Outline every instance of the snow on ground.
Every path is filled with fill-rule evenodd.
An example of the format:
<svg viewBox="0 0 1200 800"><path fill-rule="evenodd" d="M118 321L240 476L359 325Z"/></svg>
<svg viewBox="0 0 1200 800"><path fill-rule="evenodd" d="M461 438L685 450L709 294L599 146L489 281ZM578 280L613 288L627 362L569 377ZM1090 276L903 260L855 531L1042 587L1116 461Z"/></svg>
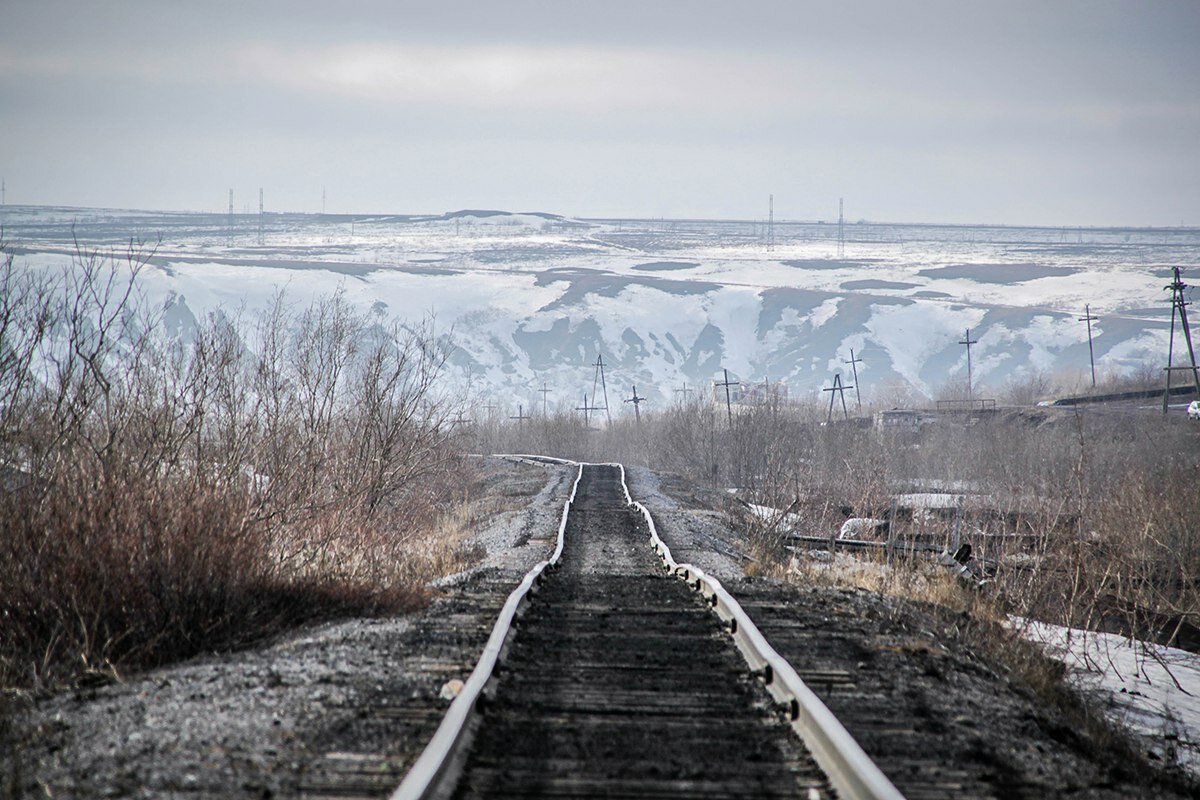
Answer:
<svg viewBox="0 0 1200 800"><path fill-rule="evenodd" d="M958 342L967 327L979 341L974 379L995 388L1031 369L1076 373L1087 368L1086 329L1076 318L1087 303L1101 319L1095 327L1097 366L1102 370L1131 370L1162 353L1169 323L1163 290L1170 266L1179 263L1190 277L1200 266L1200 230L1004 228L873 224L846 225L845 257L837 257L836 224L776 223L774 249L765 247L763 225L750 222L579 221L544 215L469 211L426 216L267 214L259 246L257 215L236 214L232 238L227 215L9 206L0 208L0 226L22 265L36 270L69 263L76 237L82 246L124 251L131 239L159 243L145 285L152 301L182 298L179 318L263 307L280 287L298 304L341 288L353 303L408 321L434 314L442 329L452 328L463 357L455 360L459 379L512 406L532 403L544 379L554 394L549 400L576 402L590 381L597 352L612 364L611 380L667 406L679 384L703 385L727 367L735 381L783 380L796 398L813 397L855 348L864 396L901 378L924 392L966 376L966 358Z"/></svg>
<svg viewBox="0 0 1200 800"><path fill-rule="evenodd" d="M1081 687L1107 693L1111 717L1148 739L1153 751L1168 760L1176 760L1200 777L1200 655L1172 648L1110 634L1090 632L1016 618L1014 623L1027 638L1040 644L1071 668L1074 681Z"/></svg>

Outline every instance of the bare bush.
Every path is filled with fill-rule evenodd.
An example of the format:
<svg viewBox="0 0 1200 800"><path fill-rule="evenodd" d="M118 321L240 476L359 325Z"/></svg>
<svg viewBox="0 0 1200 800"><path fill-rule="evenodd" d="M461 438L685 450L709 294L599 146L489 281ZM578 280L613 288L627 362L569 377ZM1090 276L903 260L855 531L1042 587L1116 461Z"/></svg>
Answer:
<svg viewBox="0 0 1200 800"><path fill-rule="evenodd" d="M430 320L414 326L385 324L356 312L339 292L296 311L281 294L252 326L214 312L189 337L164 338L156 312L138 295L139 277L152 252L130 249L123 258L80 252L69 269L54 274L23 270L8 256L0 269L0 464L5 474L0 506L6 532L0 550L0 681L22 683L68 680L80 671L116 671L238 643L314 615L409 605L419 599L429 572L453 562L453 549L430 539L445 531L443 508L462 502L461 463L451 438L450 409L437 384L446 358Z"/></svg>

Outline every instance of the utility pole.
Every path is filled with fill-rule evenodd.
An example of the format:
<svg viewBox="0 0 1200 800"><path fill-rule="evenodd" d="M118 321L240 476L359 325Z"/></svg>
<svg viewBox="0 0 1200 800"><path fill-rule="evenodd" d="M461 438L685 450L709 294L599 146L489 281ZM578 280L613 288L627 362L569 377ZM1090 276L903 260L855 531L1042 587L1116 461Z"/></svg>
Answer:
<svg viewBox="0 0 1200 800"><path fill-rule="evenodd" d="M730 391L730 387L740 385L740 382L730 382L727 369L723 369L724 381L714 385L725 388L727 411L727 418L729 426L732 427L731 398Z"/></svg>
<svg viewBox="0 0 1200 800"><path fill-rule="evenodd" d="M607 398L607 393L605 380L604 365L602 354L598 354L598 357L595 366L592 397L594 403L596 398L596 387L598 382L603 392L604 404L603 409L606 413L606 420L611 425L611 415Z"/></svg>
<svg viewBox="0 0 1200 800"><path fill-rule="evenodd" d="M827 422L831 422L834 403L834 392L840 397L843 408L844 419L848 420L848 411L844 395L845 390L849 388L842 383L840 373L835 373L835 375L832 386L827 388L823 388L822 391L831 392L830 399L829 409L827 413Z"/></svg>
<svg viewBox="0 0 1200 800"><path fill-rule="evenodd" d="M258 232L258 244L260 247L264 245L264 197L263 188L260 187L259 198Z"/></svg>
<svg viewBox="0 0 1200 800"><path fill-rule="evenodd" d="M647 398L638 396L636 389L636 385L632 385L632 397L624 400L625 403L634 403L636 424L640 427L640 403L646 401Z"/></svg>
<svg viewBox="0 0 1200 800"><path fill-rule="evenodd" d="M1198 398L1200 395L1200 373L1198 369L1186 313L1187 302L1184 293L1187 286L1182 280L1180 267L1175 267L1173 271L1174 281L1164 288L1172 291L1172 317L1168 353L1168 364L1166 368L1166 383L1163 400L1163 413L1167 415L1171 384L1172 370L1191 370ZM1175 317L1178 316L1188 351L1191 366L1173 367L1173 347L1175 335Z"/></svg>
<svg viewBox="0 0 1200 800"><path fill-rule="evenodd" d="M1099 318L1090 314L1090 305L1085 303L1085 316L1077 319L1079 321L1085 321L1087 325L1089 349L1089 359L1091 371L1091 385L1094 390L1096 386L1096 379L1094 357L1093 341L1092 322L1097 321Z"/></svg>
<svg viewBox="0 0 1200 800"><path fill-rule="evenodd" d="M967 390L968 394L968 401L973 401L973 388L972 371L971 346L979 340L972 340L969 327L966 331L965 339L958 342L958 344L965 345L967 354L968 378Z"/></svg>
<svg viewBox="0 0 1200 800"><path fill-rule="evenodd" d="M601 408L597 406L590 406L588 402L588 397L586 393L583 394L583 405L574 410L583 412L584 417L585 429L590 429L590 412L601 410Z"/></svg>
<svg viewBox="0 0 1200 800"><path fill-rule="evenodd" d="M230 187L228 194L228 223L227 242L228 246L232 246L234 235L234 212L233 189Z"/></svg>
<svg viewBox="0 0 1200 800"><path fill-rule="evenodd" d="M519 425L523 427L525 421L533 418L524 414L523 409L523 405L519 404L519 410L518 415L514 416L510 416L509 419L518 420Z"/></svg>
<svg viewBox="0 0 1200 800"><path fill-rule="evenodd" d="M674 394L678 396L682 395L682 404L686 405L688 401L688 395L695 391L687 386L685 381L681 386L681 388L674 389Z"/></svg>
<svg viewBox="0 0 1200 800"><path fill-rule="evenodd" d="M844 208L844 202L843 198L839 198L838 238L837 249L837 259L844 259L845 251L844 216L843 210Z"/></svg>
<svg viewBox="0 0 1200 800"><path fill-rule="evenodd" d="M6 205L6 184L4 179L0 177L0 206Z"/></svg>
<svg viewBox="0 0 1200 800"><path fill-rule="evenodd" d="M767 250L772 251L774 247L774 226L773 203L773 194L769 194L769 210L767 232Z"/></svg>
<svg viewBox="0 0 1200 800"><path fill-rule="evenodd" d="M326 215L326 189L324 185L322 188L322 215Z"/></svg>
<svg viewBox="0 0 1200 800"><path fill-rule="evenodd" d="M550 390L548 389L545 381L543 381L543 385L541 389L536 391L543 395L543 417L548 416L547 411L547 400Z"/></svg>
<svg viewBox="0 0 1200 800"><path fill-rule="evenodd" d="M856 367L857 363L863 363L863 359L855 357L854 350L850 349L851 359L843 362L851 365L855 382L854 386L856 394L856 405L858 410L861 410L861 398L859 390L859 381Z"/></svg>

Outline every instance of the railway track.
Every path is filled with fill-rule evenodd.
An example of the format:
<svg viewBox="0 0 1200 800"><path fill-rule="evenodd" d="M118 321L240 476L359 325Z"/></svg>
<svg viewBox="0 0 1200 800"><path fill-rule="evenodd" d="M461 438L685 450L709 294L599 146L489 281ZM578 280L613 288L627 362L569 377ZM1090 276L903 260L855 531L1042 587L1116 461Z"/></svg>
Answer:
<svg viewBox="0 0 1200 800"><path fill-rule="evenodd" d="M475 670L393 798L635 797L640 798L900 798L899 794L789 666L772 650L732 597L715 581L694 568L674 563L645 509L631 500L619 465L583 465L563 512L554 556L534 568L506 602Z"/></svg>

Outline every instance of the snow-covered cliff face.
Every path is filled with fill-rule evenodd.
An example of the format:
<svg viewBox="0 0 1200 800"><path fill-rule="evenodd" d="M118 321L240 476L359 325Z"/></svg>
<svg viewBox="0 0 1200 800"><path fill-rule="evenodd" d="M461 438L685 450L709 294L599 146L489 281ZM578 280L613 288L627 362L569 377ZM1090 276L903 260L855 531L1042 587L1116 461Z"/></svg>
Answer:
<svg viewBox="0 0 1200 800"><path fill-rule="evenodd" d="M453 375L504 406L541 407L543 382L550 405L576 406L592 388L596 355L604 356L610 403L615 409L633 385L654 404L669 402L680 385L705 386L725 368L738 381L785 381L793 397L815 395L855 352L861 389L869 396L907 385L924 394L966 376L965 336L970 329L974 380L993 389L1030 371L1081 372L1088 368L1087 325L1078 320L1087 304L1100 321L1092 324L1098 371L1126 371L1164 361L1171 313L1165 286L1173 265L1194 276L1200 263L1200 230L1037 229L847 224L840 258L837 224L775 224L773 248L766 247L764 225L749 222L577 221L546 214L463 212L432 217L267 215L260 244L258 215L238 215L230 239L227 216L7 207L0 209L6 239L29 268L70 263L72 228L82 247L125 247L131 238L161 241L144 276L145 291L167 307L167 330L186 337L199 316L214 310L255 312L282 286L298 305L339 288L365 311L409 320L435 314L439 328L454 333Z"/></svg>

